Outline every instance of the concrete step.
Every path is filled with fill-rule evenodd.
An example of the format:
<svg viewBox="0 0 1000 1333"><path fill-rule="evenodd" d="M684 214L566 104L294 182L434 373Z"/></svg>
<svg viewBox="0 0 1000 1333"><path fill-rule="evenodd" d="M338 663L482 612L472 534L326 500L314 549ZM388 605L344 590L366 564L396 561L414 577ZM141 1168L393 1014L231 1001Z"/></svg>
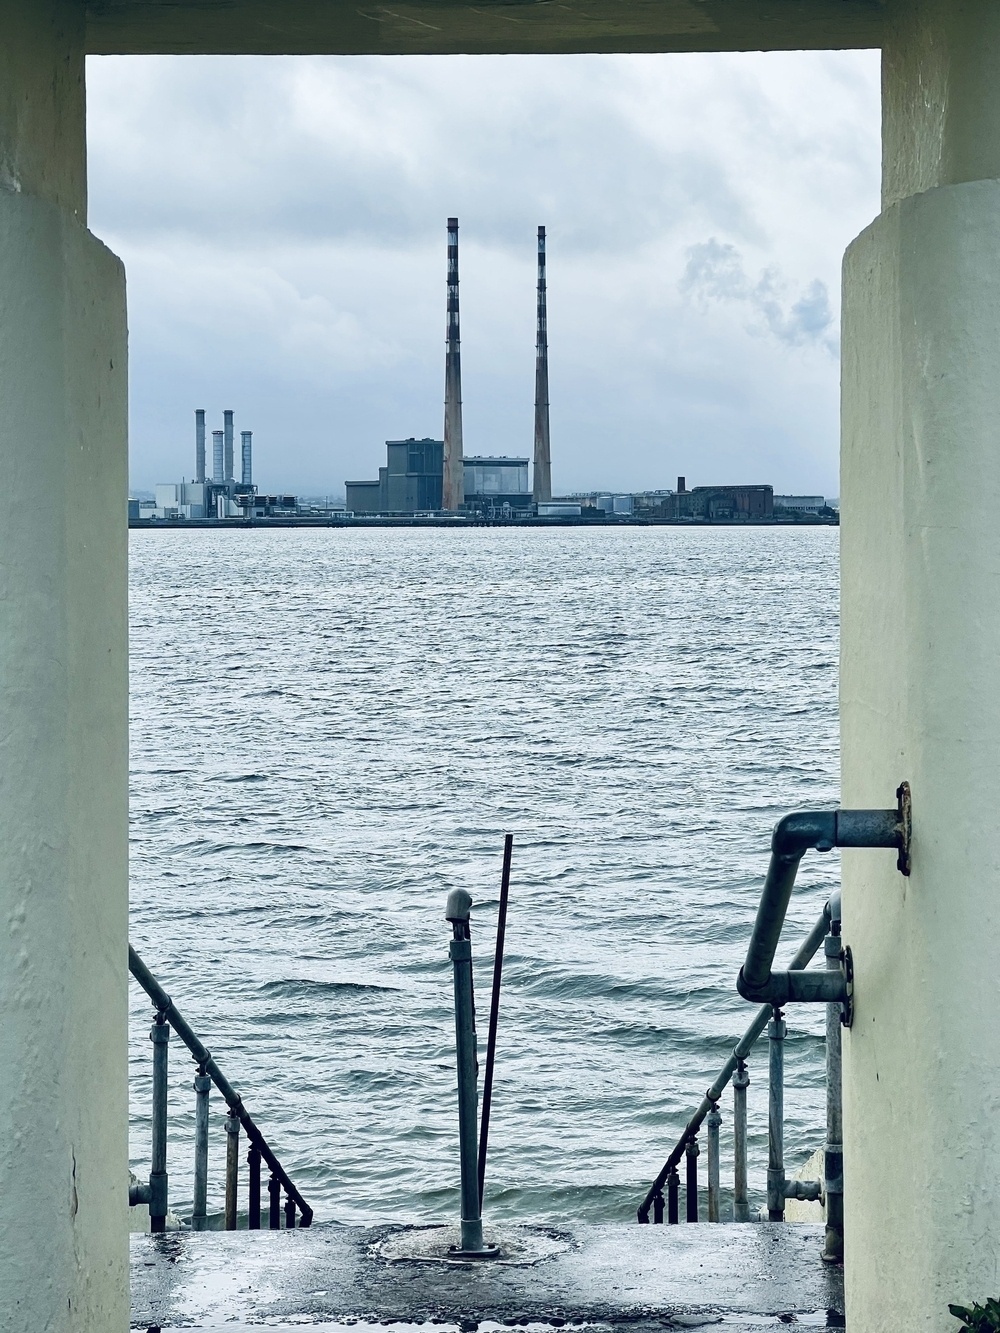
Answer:
<svg viewBox="0 0 1000 1333"><path fill-rule="evenodd" d="M132 1328L247 1333L254 1329L368 1332L373 1326L394 1325L402 1333L426 1323L466 1333L518 1326L541 1332L571 1324L597 1330L629 1329L637 1333L715 1325L723 1333L791 1327L843 1327L842 1272L822 1264L823 1228L806 1224L702 1225L670 1226L581 1226L563 1231L530 1227L487 1228L487 1239L500 1243L500 1260L460 1262L448 1258L448 1246L457 1238L449 1228L351 1228L328 1224L293 1232L174 1233L131 1237Z"/></svg>

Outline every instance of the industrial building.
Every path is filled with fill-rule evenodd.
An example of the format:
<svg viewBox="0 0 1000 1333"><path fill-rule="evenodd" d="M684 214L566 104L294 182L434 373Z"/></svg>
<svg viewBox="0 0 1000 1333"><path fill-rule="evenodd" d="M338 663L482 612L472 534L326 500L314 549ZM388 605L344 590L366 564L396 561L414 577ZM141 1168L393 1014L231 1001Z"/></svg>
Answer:
<svg viewBox="0 0 1000 1333"><path fill-rule="evenodd" d="M774 495L773 504L775 511L782 510L804 513L817 514L825 510L829 507L824 496L802 495Z"/></svg>
<svg viewBox="0 0 1000 1333"><path fill-rule="evenodd" d="M766 521L772 519L774 506L773 487L769 485L733 485L696 487L688 491L684 477L678 477L676 493L665 495L651 517L669 520L684 520L710 522Z"/></svg>
<svg viewBox="0 0 1000 1333"><path fill-rule="evenodd" d="M409 514L441 511L444 462L444 441L411 437L404 440L386 440L387 464L379 469L378 481L346 482L346 511L358 514Z"/></svg>
<svg viewBox="0 0 1000 1333"><path fill-rule="evenodd" d="M135 518L177 520L241 518L294 511L296 501L294 496L258 496L252 477L253 431L242 431L240 438L240 481L235 480L235 452L234 411L228 409L223 412L223 429L212 431L212 476L207 477L206 438L206 412L198 408L195 412L195 479L189 482L158 484L155 488L155 502L153 506L136 507ZM134 520L130 501L130 522Z"/></svg>
<svg viewBox="0 0 1000 1333"><path fill-rule="evenodd" d="M346 482L347 512L356 514L407 515L438 512L443 509L444 442L427 438L411 439L386 441L387 461L377 480ZM490 515L530 511L532 500L528 474L529 460L525 457L470 457L462 459L464 509Z"/></svg>
<svg viewBox="0 0 1000 1333"><path fill-rule="evenodd" d="M531 512L533 500L528 474L529 460L525 457L481 457L469 456L464 459L464 490L466 510L484 514L489 517L507 515L523 515Z"/></svg>

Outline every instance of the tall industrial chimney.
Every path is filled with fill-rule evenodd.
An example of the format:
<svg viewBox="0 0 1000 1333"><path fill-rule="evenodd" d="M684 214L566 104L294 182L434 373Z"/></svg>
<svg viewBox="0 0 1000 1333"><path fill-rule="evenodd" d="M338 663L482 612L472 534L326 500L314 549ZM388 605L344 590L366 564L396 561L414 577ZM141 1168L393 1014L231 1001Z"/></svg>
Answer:
<svg viewBox="0 0 1000 1333"><path fill-rule="evenodd" d="M195 482L204 483L206 479L206 414L204 409L197 409L195 413L196 423L196 457Z"/></svg>
<svg viewBox="0 0 1000 1333"><path fill-rule="evenodd" d="M539 226L537 235L538 253L535 410L533 484L533 499L536 504L550 501L552 496L549 415L547 340L546 258L545 249L545 226Z"/></svg>
<svg viewBox="0 0 1000 1333"><path fill-rule="evenodd" d="M459 316L458 219L448 218L446 368L442 499L442 509L456 512L464 503L464 479Z"/></svg>
<svg viewBox="0 0 1000 1333"><path fill-rule="evenodd" d="M212 431L213 443L213 473L212 478L213 482L220 483L224 482L224 432L220 430Z"/></svg>
<svg viewBox="0 0 1000 1333"><path fill-rule="evenodd" d="M252 431L241 431L241 484L248 486L252 484Z"/></svg>
<svg viewBox="0 0 1000 1333"><path fill-rule="evenodd" d="M225 410L224 415L224 443L225 447L224 462L224 481L232 481L234 477L234 414L232 410Z"/></svg>

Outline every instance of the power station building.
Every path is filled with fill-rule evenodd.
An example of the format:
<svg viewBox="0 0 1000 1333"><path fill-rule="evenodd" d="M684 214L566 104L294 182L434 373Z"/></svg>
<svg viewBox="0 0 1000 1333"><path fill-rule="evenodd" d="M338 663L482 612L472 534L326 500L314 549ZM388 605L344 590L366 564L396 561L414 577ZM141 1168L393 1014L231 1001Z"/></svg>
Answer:
<svg viewBox="0 0 1000 1333"><path fill-rule="evenodd" d="M437 512L443 507L444 441L411 438L386 441L387 461L377 480L346 482L346 508L356 514L402 515ZM464 482L464 509L489 515L530 511L532 499L528 476L529 459L517 457L466 457L462 459Z"/></svg>

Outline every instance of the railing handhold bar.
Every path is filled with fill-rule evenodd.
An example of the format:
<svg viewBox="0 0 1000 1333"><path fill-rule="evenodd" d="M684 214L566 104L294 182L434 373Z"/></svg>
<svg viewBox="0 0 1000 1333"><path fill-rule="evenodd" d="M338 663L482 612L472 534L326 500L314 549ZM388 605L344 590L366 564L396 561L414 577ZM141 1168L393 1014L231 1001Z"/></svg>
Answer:
<svg viewBox="0 0 1000 1333"><path fill-rule="evenodd" d="M130 943L129 948L129 970L153 1002L155 1008L165 1017L192 1054L196 1063L207 1073L246 1132L250 1141L258 1147L272 1174L279 1179L286 1192L295 1202L302 1215L301 1227L309 1227L313 1218L313 1212L290 1179L237 1094L220 1070L210 1052L200 1040L180 1013L169 996Z"/></svg>
<svg viewBox="0 0 1000 1333"><path fill-rule="evenodd" d="M669 1174L679 1163L689 1139L697 1134L713 1103L719 1100L741 1061L745 1059L765 1029L772 1013L772 1006L768 1004L762 1006L736 1046L689 1122L638 1210L638 1222L647 1223L655 1195L661 1192ZM790 970L804 969L819 949L830 927L831 907L828 903L812 929L790 962Z"/></svg>
<svg viewBox="0 0 1000 1333"><path fill-rule="evenodd" d="M909 790L905 783L897 791L898 807L891 810L845 810L797 812L785 816L775 827L772 837L772 854L746 958L737 981L737 990L747 1000L781 1005L793 999L832 1003L848 998L841 982L841 994L831 994L839 980L827 973L822 983L792 977L795 968L784 974L772 974L772 965L801 859L809 848L827 852L835 847L896 848L898 866L903 873L909 872Z"/></svg>

